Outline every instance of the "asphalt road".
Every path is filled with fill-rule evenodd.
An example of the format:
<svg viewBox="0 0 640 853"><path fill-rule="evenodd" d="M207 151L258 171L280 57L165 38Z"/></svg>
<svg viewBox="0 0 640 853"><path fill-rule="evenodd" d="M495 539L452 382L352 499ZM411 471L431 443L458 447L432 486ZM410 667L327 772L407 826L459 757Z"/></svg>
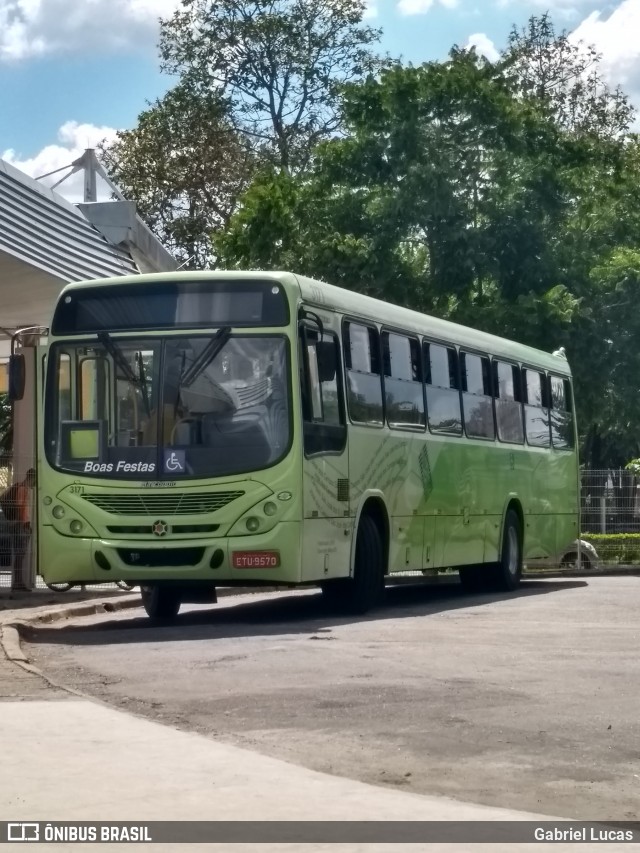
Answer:
<svg viewBox="0 0 640 853"><path fill-rule="evenodd" d="M30 635L32 658L54 680L132 712L326 772L411 791L586 820L640 820L640 577L621 577L527 581L516 595L468 595L456 585L390 589L386 606L364 619L336 618L323 609L319 594L305 592L226 598L218 606L188 609L171 628L154 628L137 609L38 629Z"/></svg>

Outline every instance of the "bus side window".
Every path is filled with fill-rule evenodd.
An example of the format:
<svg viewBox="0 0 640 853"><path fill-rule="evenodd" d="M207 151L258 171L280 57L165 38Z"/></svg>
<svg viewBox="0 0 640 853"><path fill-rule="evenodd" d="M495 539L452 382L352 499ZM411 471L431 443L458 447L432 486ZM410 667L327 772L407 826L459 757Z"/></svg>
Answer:
<svg viewBox="0 0 640 853"><path fill-rule="evenodd" d="M524 433L522 403L521 376L520 368L512 364L494 360L494 385L496 397L496 416L498 436L501 441L520 444L524 444Z"/></svg>
<svg viewBox="0 0 640 853"><path fill-rule="evenodd" d="M565 449L572 449L574 445L574 431L572 407L571 386L568 380L551 375L550 380L551 401L550 416L551 438L554 447Z"/></svg>
<svg viewBox="0 0 640 853"><path fill-rule="evenodd" d="M463 407L466 433L468 437L495 439L495 429L493 409L493 395L490 362L488 357L462 352L461 357L461 370Z"/></svg>
<svg viewBox="0 0 640 853"><path fill-rule="evenodd" d="M462 435L462 421L458 374L458 357L456 348L425 342L423 346L423 360L425 380L429 429L435 433L445 433L455 435Z"/></svg>
<svg viewBox="0 0 640 853"><path fill-rule="evenodd" d="M403 335L384 332L382 338L385 381L385 401L387 421L391 427L404 426L413 426L424 427L425 421L424 391L421 373L419 342Z"/></svg>
<svg viewBox="0 0 640 853"><path fill-rule="evenodd" d="M304 450L307 455L325 452L339 452L345 447L346 431L343 405L341 400L340 357L338 338L332 333L324 332L321 344L317 332L303 326L300 333L300 343L299 350L301 370L301 384L303 416ZM326 349L331 343L333 347L332 358L328 360ZM328 369L328 361L335 365L335 370Z"/></svg>
<svg viewBox="0 0 640 853"><path fill-rule="evenodd" d="M349 411L352 421L375 426L383 426L383 416L382 381L381 375L379 338L377 329L352 322L346 322L344 326L344 345L347 374L347 391Z"/></svg>
<svg viewBox="0 0 640 853"><path fill-rule="evenodd" d="M523 369L524 379L523 385L524 399L525 429L527 441L531 446L550 447L548 396L546 387L547 381L546 374L530 369Z"/></svg>

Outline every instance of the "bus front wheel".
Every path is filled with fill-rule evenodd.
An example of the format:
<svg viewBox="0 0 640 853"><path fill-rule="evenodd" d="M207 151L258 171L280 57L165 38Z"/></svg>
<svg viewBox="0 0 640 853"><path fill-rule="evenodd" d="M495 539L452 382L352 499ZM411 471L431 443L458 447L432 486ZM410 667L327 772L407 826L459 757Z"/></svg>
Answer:
<svg viewBox="0 0 640 853"><path fill-rule="evenodd" d="M158 585L141 585L141 597L143 606L147 614L153 621L162 622L172 621L178 614L181 604L181 598L179 590L175 588Z"/></svg>
<svg viewBox="0 0 640 853"><path fill-rule="evenodd" d="M335 579L324 582L321 586L325 600L330 608L353 614L364 614L381 602L384 591L384 561L382 539L377 525L370 515L365 514L360 519L357 536L353 576L349 578Z"/></svg>

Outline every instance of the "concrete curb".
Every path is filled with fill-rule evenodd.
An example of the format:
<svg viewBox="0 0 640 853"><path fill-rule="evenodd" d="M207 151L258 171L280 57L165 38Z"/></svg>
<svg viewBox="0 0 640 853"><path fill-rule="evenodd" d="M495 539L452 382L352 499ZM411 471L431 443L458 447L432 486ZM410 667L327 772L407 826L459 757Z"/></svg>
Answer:
<svg viewBox="0 0 640 853"><path fill-rule="evenodd" d="M17 625L12 624L2 626L0 638L3 650L8 660L13 662L28 663L29 660L22 650L20 640L20 636Z"/></svg>
<svg viewBox="0 0 640 853"><path fill-rule="evenodd" d="M0 622L1 633L0 638L0 643L8 660L19 663L29 663L29 659L22 650L20 640L20 629L39 624L49 624L66 619L102 613L109 613L140 606L141 600L139 594L115 599L103 599L60 606L56 609L47 610L20 618L16 611L8 612L13 614L5 621Z"/></svg>
<svg viewBox="0 0 640 853"><path fill-rule="evenodd" d="M30 664L30 660L24 653L21 647L21 637L20 630L36 625L49 624L63 620L105 613L109 613L141 606L141 597L137 593L127 596L102 599L57 606L57 608L43 611L20 618L17 611L5 611L10 614L5 622L0 614L0 644L8 660L21 664ZM218 598L235 595L244 595L267 592L282 591L277 587L224 587L217 590ZM31 666L31 670L40 673L35 667Z"/></svg>

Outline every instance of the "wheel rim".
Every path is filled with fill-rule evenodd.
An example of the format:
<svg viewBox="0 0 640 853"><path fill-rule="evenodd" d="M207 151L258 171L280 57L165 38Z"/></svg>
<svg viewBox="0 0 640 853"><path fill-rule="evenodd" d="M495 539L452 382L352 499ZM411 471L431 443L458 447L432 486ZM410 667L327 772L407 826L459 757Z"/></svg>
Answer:
<svg viewBox="0 0 640 853"><path fill-rule="evenodd" d="M507 559L507 569L512 576L517 576L519 560L518 558L519 546L517 530L513 526L509 526L507 533L507 546L508 550Z"/></svg>

